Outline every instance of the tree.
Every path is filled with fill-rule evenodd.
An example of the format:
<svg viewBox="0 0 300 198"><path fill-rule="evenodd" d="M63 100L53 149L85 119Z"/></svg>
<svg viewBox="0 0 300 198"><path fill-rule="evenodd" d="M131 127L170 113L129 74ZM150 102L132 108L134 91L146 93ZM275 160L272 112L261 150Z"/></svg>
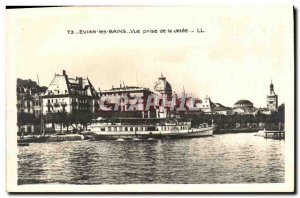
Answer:
<svg viewBox="0 0 300 198"><path fill-rule="evenodd" d="M82 112L78 114L78 121L81 125L85 126L86 130L87 129L87 125L90 124L93 118L93 113L89 112Z"/></svg>
<svg viewBox="0 0 300 198"><path fill-rule="evenodd" d="M18 130L20 133L21 127L22 125L31 124L40 124L40 117L41 116L37 117L35 115L23 112L19 112L21 113L17 113L17 122Z"/></svg>
<svg viewBox="0 0 300 198"><path fill-rule="evenodd" d="M47 114L45 117L45 122L47 123L51 123L60 124L60 133L62 133L62 129L63 125L68 125L69 121L69 117L66 112L57 112L55 113Z"/></svg>
<svg viewBox="0 0 300 198"><path fill-rule="evenodd" d="M73 112L67 115L67 122L65 123L67 126L67 127L71 125L75 130L81 130L78 125L80 125L79 124L83 126L87 129L88 124L90 124L92 120L95 116L95 114L90 112L79 111L77 110L73 110ZM74 125L75 123L75 127Z"/></svg>
<svg viewBox="0 0 300 198"><path fill-rule="evenodd" d="M285 121L285 104L283 104L285 103L281 104L278 108L277 118L279 122L284 123Z"/></svg>

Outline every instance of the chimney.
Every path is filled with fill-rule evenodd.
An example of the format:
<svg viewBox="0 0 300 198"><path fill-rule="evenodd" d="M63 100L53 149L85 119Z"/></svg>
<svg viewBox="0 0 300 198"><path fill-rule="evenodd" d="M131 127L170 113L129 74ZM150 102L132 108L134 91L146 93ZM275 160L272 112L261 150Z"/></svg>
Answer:
<svg viewBox="0 0 300 198"><path fill-rule="evenodd" d="M63 71L63 75L65 76L66 75L66 71L64 69Z"/></svg>
<svg viewBox="0 0 300 198"><path fill-rule="evenodd" d="M79 84L81 88L82 86L82 77L77 78L79 79Z"/></svg>

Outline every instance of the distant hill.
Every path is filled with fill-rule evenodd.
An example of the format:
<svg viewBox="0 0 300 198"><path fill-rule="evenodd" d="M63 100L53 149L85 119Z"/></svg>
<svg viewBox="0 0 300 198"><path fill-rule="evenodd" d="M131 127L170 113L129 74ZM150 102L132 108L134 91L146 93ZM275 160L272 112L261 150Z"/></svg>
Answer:
<svg viewBox="0 0 300 198"><path fill-rule="evenodd" d="M27 92L25 91L29 89L33 92L31 93L44 93L47 89L47 87L43 86L39 86L36 82L29 79L28 80L24 80L19 78L17 80L17 90L18 94L20 92Z"/></svg>

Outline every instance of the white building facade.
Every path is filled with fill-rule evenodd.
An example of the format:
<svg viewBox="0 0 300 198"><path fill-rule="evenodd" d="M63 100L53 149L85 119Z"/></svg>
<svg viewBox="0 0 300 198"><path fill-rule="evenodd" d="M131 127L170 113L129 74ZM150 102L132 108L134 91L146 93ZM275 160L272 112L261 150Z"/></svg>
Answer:
<svg viewBox="0 0 300 198"><path fill-rule="evenodd" d="M42 111L43 115L53 113L62 112L71 113L75 111L84 112L91 112L91 113L99 111L99 103L100 99L96 91L91 83L88 78L84 79L80 77L73 78L69 78L64 70L62 75L56 73L45 94L42 97Z"/></svg>

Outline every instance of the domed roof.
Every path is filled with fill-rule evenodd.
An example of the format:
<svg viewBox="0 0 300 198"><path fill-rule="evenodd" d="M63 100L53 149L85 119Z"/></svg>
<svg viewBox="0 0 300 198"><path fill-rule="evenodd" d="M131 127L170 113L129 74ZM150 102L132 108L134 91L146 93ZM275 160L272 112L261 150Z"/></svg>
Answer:
<svg viewBox="0 0 300 198"><path fill-rule="evenodd" d="M234 105L241 105L242 104L253 105L253 103L248 100L241 100L237 101Z"/></svg>
<svg viewBox="0 0 300 198"><path fill-rule="evenodd" d="M253 104L251 101L247 100L240 100L235 103L236 104Z"/></svg>
<svg viewBox="0 0 300 198"><path fill-rule="evenodd" d="M172 88L169 82L165 80L167 79L161 75L162 76L158 78L158 82L155 83L154 90L161 93L172 94Z"/></svg>

